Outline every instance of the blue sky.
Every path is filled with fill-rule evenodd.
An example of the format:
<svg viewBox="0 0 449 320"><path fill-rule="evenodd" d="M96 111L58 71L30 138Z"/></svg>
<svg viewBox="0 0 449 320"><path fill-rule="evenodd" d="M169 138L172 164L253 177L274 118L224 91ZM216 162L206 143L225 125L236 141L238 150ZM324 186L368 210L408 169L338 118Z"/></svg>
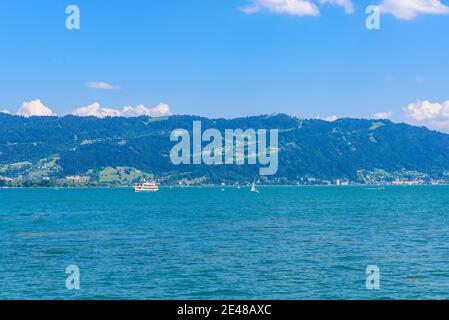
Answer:
<svg viewBox="0 0 449 320"><path fill-rule="evenodd" d="M449 131L449 57L449 10L447 1L437 1L438 7L430 0L382 0L362 1L338 0L148 0L115 1L86 0L60 1L48 0L0 2L0 84L1 88L0 107L14 113L24 104L30 110L39 102L59 115L71 113L77 108L94 105L98 108L123 110L124 106L131 106L129 114L137 112L135 107L166 111L168 106L174 114L196 114L213 117L230 117L281 112L308 118L333 116L371 118L379 112L395 121L407 121ZM368 30L365 26L365 8L370 4L382 4L381 30ZM81 29L69 31L65 26L67 6L72 4L80 8ZM304 7L312 4L313 12Z"/></svg>

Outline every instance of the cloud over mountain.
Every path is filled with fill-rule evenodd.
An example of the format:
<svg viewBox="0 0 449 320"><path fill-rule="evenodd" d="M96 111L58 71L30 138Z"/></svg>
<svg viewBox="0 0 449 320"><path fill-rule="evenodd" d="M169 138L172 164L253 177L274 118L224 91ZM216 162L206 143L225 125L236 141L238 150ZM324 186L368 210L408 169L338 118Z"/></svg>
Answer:
<svg viewBox="0 0 449 320"><path fill-rule="evenodd" d="M96 102L87 106L78 108L74 110L72 114L78 116L84 117L88 116L92 116L100 118L111 117L127 117L150 116L162 116L171 115L171 110L169 105L165 103L161 103L156 106L152 108L149 108L144 105L130 106L126 106L121 109L116 109L103 107L97 102Z"/></svg>
<svg viewBox="0 0 449 320"><path fill-rule="evenodd" d="M334 115L330 115L332 116L328 116L322 119L323 120L329 122L333 122L339 119L338 118L338 117Z"/></svg>
<svg viewBox="0 0 449 320"><path fill-rule="evenodd" d="M55 116L56 114L48 107L43 104L41 100L37 99L38 100L34 100L27 102L22 103L22 104L17 113L17 115L28 117L33 116Z"/></svg>
<svg viewBox="0 0 449 320"><path fill-rule="evenodd" d="M409 119L411 123L415 124L428 126L430 128L447 132L449 132L449 100L441 103L433 103L429 101L419 101L410 104L403 109Z"/></svg>
<svg viewBox="0 0 449 320"><path fill-rule="evenodd" d="M394 114L394 112L390 111L386 112L383 112L377 113L373 115L374 119L390 119Z"/></svg>

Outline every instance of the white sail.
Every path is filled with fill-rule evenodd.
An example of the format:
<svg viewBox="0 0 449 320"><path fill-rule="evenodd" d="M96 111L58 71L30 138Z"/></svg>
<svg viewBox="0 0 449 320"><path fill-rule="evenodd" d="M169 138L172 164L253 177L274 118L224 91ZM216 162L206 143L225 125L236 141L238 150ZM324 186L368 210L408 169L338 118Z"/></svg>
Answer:
<svg viewBox="0 0 449 320"><path fill-rule="evenodd" d="M251 192L255 193L259 193L259 191L256 187L255 183L254 181L251 189Z"/></svg>

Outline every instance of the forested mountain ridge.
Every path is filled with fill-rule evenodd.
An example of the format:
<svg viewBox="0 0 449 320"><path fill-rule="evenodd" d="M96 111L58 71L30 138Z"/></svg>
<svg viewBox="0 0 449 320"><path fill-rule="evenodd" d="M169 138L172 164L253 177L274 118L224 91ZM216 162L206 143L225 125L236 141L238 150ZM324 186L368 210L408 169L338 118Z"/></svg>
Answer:
<svg viewBox="0 0 449 320"><path fill-rule="evenodd" d="M374 183L404 179L415 180L420 179L449 180L449 135L405 124L396 124L387 120L341 119L331 122L314 119L304 120L282 114L230 119L210 119L193 116L172 116L168 118L151 118L147 117L127 118L114 117L101 119L93 117L23 117L0 114L0 184L32 183L51 184L55 181L63 182L75 179L74 183L87 183L97 185L129 184L146 176L153 176L164 184L190 183L194 184L245 183L258 179L265 183L302 183L306 184L323 183L334 183L338 180L362 183ZM275 176L259 177L258 165L222 165L218 166L196 165L173 166L169 157L170 150L176 143L170 141L170 133L176 129L186 129L190 131L194 120L201 120L203 129L215 128L223 132L227 129L279 129L279 170Z"/></svg>

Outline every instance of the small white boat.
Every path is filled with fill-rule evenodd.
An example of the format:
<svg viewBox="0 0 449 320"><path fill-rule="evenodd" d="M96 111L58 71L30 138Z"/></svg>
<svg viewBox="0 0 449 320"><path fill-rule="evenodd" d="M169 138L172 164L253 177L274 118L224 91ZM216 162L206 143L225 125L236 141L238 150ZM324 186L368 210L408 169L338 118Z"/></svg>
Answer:
<svg viewBox="0 0 449 320"><path fill-rule="evenodd" d="M255 183L254 181L250 191L254 193L259 193L259 191L256 187Z"/></svg>
<svg viewBox="0 0 449 320"><path fill-rule="evenodd" d="M134 191L137 192L156 192L159 190L159 186L157 182L153 181L147 181L143 181L134 185Z"/></svg>

